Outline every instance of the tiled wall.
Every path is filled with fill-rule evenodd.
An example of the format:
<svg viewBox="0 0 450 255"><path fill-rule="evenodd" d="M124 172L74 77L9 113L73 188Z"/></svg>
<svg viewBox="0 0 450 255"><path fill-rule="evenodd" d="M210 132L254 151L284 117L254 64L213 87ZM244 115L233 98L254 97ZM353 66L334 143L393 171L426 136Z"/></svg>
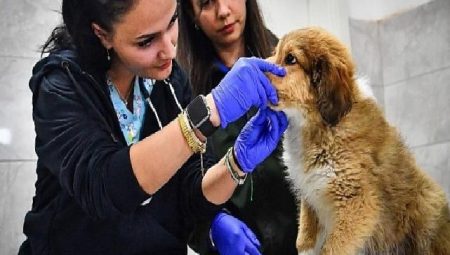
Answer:
<svg viewBox="0 0 450 255"><path fill-rule="evenodd" d="M22 232L23 219L26 211L30 209L34 190L36 157L34 151L34 128L31 116L31 93L28 87L28 79L30 78L32 66L39 58L38 47L45 41L54 25L59 22L59 16L56 10L60 9L60 1L50 0L0 0L0 113L0 255L17 254L19 245L24 239Z"/></svg>
<svg viewBox="0 0 450 255"><path fill-rule="evenodd" d="M406 141L417 157L418 162L450 194L450 115L448 111L450 107L450 0L435 0L430 3L407 12L374 22L350 20L350 31L352 50L358 64L359 71L369 75L377 97L384 107L388 119L398 126ZM0 0L0 167L0 255L16 254L18 247L23 240L22 225L25 212L29 210L34 192L35 173L34 132L31 117L31 94L28 88L28 82L33 64L39 59L38 48L45 40L54 26L59 22L60 1L50 0Z"/></svg>
<svg viewBox="0 0 450 255"><path fill-rule="evenodd" d="M356 59L360 72L368 75L371 79L378 98L383 105L387 117L400 131L406 142L416 156L418 164L432 176L445 190L450 199L450 61L450 0L435 0L409 11L389 16L382 20L372 21L350 20L350 29L353 55Z"/></svg>

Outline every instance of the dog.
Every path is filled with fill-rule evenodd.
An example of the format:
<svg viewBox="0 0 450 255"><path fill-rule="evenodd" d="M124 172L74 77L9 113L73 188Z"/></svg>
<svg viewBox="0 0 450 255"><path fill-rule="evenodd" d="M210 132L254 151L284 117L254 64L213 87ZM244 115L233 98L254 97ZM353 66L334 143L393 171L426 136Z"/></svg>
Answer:
<svg viewBox="0 0 450 255"><path fill-rule="evenodd" d="M428 176L419 167L395 128L387 122L382 111L378 106L369 87L355 78L355 66L348 50L338 39L325 30L317 27L309 27L290 32L281 39L269 61L285 67L287 72L285 77L268 76L278 93L279 103L270 107L276 110L285 112L289 120L289 125L283 140L283 159L289 171L291 182L300 202L299 227L296 243L299 254L344 255L361 254L450 255L450 214L445 192Z"/></svg>

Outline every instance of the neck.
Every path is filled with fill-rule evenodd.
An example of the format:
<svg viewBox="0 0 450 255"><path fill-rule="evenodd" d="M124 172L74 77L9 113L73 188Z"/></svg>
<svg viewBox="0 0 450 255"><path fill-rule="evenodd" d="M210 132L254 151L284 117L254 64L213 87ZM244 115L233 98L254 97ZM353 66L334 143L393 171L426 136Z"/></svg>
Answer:
<svg viewBox="0 0 450 255"><path fill-rule="evenodd" d="M111 67L107 72L108 75L111 80L120 94L122 98L126 98L128 94L129 95L132 88L132 82L134 78L135 74L134 74L128 70L118 63L114 61L111 65Z"/></svg>
<svg viewBox="0 0 450 255"><path fill-rule="evenodd" d="M232 67L237 60L241 57L245 57L245 44L243 39L241 39L236 42L229 45L215 45L215 48L218 56L221 61L228 67Z"/></svg>

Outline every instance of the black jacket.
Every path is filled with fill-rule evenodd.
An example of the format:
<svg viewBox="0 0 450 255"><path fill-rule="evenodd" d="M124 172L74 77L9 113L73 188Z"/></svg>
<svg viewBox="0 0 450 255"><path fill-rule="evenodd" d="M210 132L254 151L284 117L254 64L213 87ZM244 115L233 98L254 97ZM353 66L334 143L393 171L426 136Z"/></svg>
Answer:
<svg viewBox="0 0 450 255"><path fill-rule="evenodd" d="M36 134L37 172L36 192L31 210L25 217L24 232L27 237L20 250L21 254L186 254L187 238L192 226L199 218L213 215L218 208L205 199L201 190L201 175L198 156L191 157L169 182L153 195L150 203L144 206L140 204L150 197L139 185L132 171L129 154L129 149L122 135L116 115L110 99L106 83L81 70L73 51L66 50L58 53L54 53L38 62L34 67L30 85L33 95L33 116ZM150 97L164 126L176 117L179 111L167 85L157 80ZM191 92L188 81L176 62L169 78L174 87L178 99L184 108L191 99ZM141 137L145 137L159 130L155 117L151 111L147 109ZM206 167L211 166L213 162L206 157Z"/></svg>

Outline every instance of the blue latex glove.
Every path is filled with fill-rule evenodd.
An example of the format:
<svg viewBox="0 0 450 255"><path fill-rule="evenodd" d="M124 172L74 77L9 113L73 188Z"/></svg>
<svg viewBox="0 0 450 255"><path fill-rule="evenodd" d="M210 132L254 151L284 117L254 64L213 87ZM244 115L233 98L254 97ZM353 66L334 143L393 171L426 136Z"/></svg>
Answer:
<svg viewBox="0 0 450 255"><path fill-rule="evenodd" d="M221 255L259 255L261 254L258 249L260 248L260 243L253 232L240 220L230 215L223 212L219 212L215 217L212 223L211 230L211 237L214 244L217 249Z"/></svg>
<svg viewBox="0 0 450 255"><path fill-rule="evenodd" d="M234 65L221 81L211 92L215 102L221 121L221 127L224 128L231 122L235 121L248 111L253 106L260 108L265 108L269 100L273 104L278 104L278 99L277 94L275 89L270 82L264 72L270 72L278 76L284 76L286 72L285 69L262 59L253 57L251 58L240 58Z"/></svg>
<svg viewBox="0 0 450 255"><path fill-rule="evenodd" d="M243 172L249 173L253 171L255 167L273 152L277 145L281 137L288 125L288 121L286 115L282 112L276 112L268 108L264 109L260 109L257 114L250 119L244 127L238 137L234 146L235 157Z"/></svg>

